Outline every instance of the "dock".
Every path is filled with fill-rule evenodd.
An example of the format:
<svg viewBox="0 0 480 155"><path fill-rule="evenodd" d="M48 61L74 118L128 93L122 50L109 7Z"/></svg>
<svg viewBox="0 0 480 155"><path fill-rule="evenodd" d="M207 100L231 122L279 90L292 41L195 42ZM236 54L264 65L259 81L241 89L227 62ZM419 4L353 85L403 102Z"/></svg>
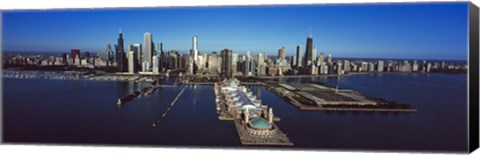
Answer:
<svg viewBox="0 0 480 155"><path fill-rule="evenodd" d="M415 112L418 110L411 108L405 104L398 104L370 97L364 96L355 91L349 90L341 90L316 84L310 84L302 83L298 84L276 83L265 83L265 88L301 110L333 111L358 111L381 112Z"/></svg>
<svg viewBox="0 0 480 155"><path fill-rule="evenodd" d="M152 127L156 127L157 125L160 121L162 119L166 116L171 109L177 102L177 101L183 93L186 87L183 87L183 88L173 101L172 101L170 105L162 114L159 119L156 120L152 125Z"/></svg>
<svg viewBox="0 0 480 155"><path fill-rule="evenodd" d="M215 84L214 90L217 97L215 101L219 120L233 121L237 131L240 141L242 145L259 145L264 146L268 145L283 146L292 146L294 145L287 136L275 123L276 122L280 121L280 118L275 116L272 111L272 108L268 109L267 105L262 105L260 100L256 99L256 96L250 91L248 91L246 86L238 85L240 83L234 79L229 79L228 81L220 82ZM244 85L261 85L261 83L252 82Z"/></svg>

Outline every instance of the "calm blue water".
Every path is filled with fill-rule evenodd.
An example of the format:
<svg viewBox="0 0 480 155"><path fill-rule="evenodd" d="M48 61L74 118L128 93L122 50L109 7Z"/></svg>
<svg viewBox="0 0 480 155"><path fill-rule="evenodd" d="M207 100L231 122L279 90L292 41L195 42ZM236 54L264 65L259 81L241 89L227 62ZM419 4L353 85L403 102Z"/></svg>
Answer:
<svg viewBox="0 0 480 155"><path fill-rule="evenodd" d="M162 88L151 95L137 98L121 107L116 106L116 99L132 92L141 86L126 82L94 81L29 80L3 79L4 107L4 138L5 142L38 143L48 143L154 145L222 146L241 146L233 122L218 120L214 102L214 94L211 86L182 86L178 88ZM338 149L426 150L449 151L467 151L467 115L466 111L467 85L466 75L422 74L369 74L367 75L355 75L339 78L311 78L281 79L285 81L295 82L304 81L318 81L342 88L353 89L367 95L409 104L418 109L415 113L344 112L301 111L263 88L252 87L255 93L260 92L263 104L268 104L281 119L277 124L290 138L297 148ZM155 128L151 127L153 122L157 121L183 87L186 89L182 96ZM166 79L163 83L173 83L175 79Z"/></svg>

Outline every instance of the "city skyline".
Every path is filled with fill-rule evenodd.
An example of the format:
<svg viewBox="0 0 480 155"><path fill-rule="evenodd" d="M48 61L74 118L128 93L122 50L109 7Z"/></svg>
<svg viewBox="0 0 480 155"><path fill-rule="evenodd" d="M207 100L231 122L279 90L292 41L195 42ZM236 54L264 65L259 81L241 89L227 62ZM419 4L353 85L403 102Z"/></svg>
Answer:
<svg viewBox="0 0 480 155"><path fill-rule="evenodd" d="M253 54L264 52L270 55L275 55L279 48L284 47L288 56L295 55L297 45L303 46L302 56L305 52L305 38L311 34L313 38L313 45L316 49L317 55L322 52L326 54L333 53L337 57L419 59L440 59L467 60L467 16L460 11L450 14L447 10L462 10L467 11L467 3L457 3L423 4L415 4L316 5L312 6L282 6L212 7L159 8L137 9L62 10L53 10L40 12L32 11L4 11L3 42L4 51L45 51L66 52L73 48L96 53L105 50L105 44L114 44L118 35L118 29L122 28L125 41L124 45L144 43L143 34L148 32L154 35L153 42L162 42L165 50L177 50L183 53L188 53L192 46L191 36L198 35L198 51L203 53L220 52L224 47L244 55L248 50ZM175 15L171 17L157 18L161 21L174 21L174 22L159 22L162 24L143 24L158 20L146 21L139 20L159 16L161 13ZM76 21L64 27L48 27L56 24L61 25L67 21ZM87 24L97 20L103 20L105 24ZM35 23L36 27L22 29L23 26L30 26ZM204 22L200 19L220 17ZM275 19L266 19L275 15L280 16ZM42 28L47 29L56 29L51 31L45 30L37 31ZM413 17L413 13L422 13ZM314 24L307 24L310 20ZM393 20L389 17L398 17ZM372 14L385 13L378 15ZM171 18L180 18L175 20Z"/></svg>

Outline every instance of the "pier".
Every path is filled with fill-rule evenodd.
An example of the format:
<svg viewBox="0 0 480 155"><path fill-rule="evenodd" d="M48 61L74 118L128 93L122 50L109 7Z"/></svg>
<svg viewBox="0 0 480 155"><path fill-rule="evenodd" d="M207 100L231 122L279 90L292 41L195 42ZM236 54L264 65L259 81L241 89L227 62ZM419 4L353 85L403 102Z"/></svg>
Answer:
<svg viewBox="0 0 480 155"><path fill-rule="evenodd" d="M398 104L380 99L364 96L357 92L352 90L340 90L337 88L332 88L316 84L298 83L285 83L269 82L264 85L266 89L272 92L298 108L302 110L334 111L362 111L395 112L416 112L417 110L409 107L409 105L403 104Z"/></svg>
<svg viewBox="0 0 480 155"><path fill-rule="evenodd" d="M180 97L183 93L186 87L187 86L185 86L171 103L169 107L163 112L159 119L156 120L152 125L152 127L156 127L157 125L160 121L160 120L164 118L171 109L176 103L176 102Z"/></svg>
<svg viewBox="0 0 480 155"><path fill-rule="evenodd" d="M281 119L273 115L272 108L268 109L267 105L262 105L260 100L248 90L246 86L240 86L238 80L234 79L228 79L230 80L217 83L215 83L214 89L216 96L215 102L219 116L219 120L226 120L234 122L240 141L242 145L269 145L292 146L294 145L283 131L280 130L278 126L273 122L278 121ZM259 84L257 83L249 83L252 84Z"/></svg>

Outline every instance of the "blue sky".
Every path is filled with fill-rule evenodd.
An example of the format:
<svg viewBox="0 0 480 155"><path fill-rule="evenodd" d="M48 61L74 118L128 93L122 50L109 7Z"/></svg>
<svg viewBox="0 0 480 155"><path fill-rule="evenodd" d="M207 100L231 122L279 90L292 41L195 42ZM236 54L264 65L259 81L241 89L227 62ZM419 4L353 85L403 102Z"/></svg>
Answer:
<svg viewBox="0 0 480 155"><path fill-rule="evenodd" d="M454 3L414 3L392 4L359 4L275 6L197 7L124 9L43 10L39 11L3 11L2 34L4 51L33 51L66 52L75 47L83 51L97 52L103 51L107 43L116 44L120 26L125 40L125 45L136 43L143 43L143 34L151 31L155 43L160 41L164 42L164 51L173 49L185 52L191 48L191 39L194 34L198 35L199 43L199 51L204 52L219 51L224 48L229 48L242 54L249 50L253 53L266 52L270 55L276 55L278 50L284 46L287 50L287 55L293 55L297 45L305 46L310 27L317 53L323 52L330 53L335 57L396 58L435 59L455 59L466 60L467 56L468 26L468 3L464 2Z"/></svg>

